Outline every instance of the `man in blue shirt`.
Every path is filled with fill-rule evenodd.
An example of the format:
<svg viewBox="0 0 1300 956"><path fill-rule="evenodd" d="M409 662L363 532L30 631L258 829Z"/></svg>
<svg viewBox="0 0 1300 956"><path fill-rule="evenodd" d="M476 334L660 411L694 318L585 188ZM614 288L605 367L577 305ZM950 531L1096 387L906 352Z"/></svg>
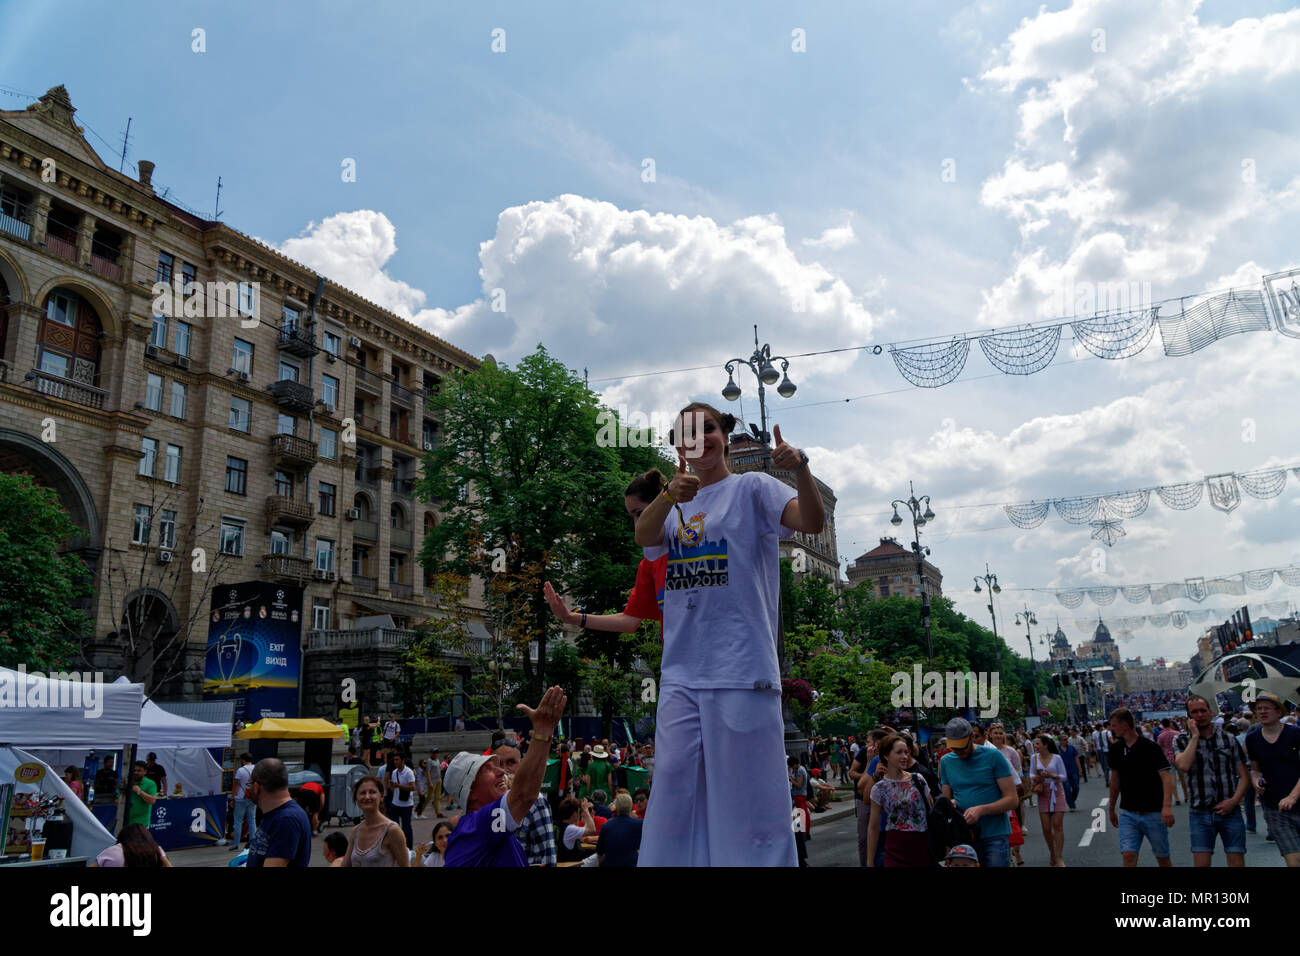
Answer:
<svg viewBox="0 0 1300 956"><path fill-rule="evenodd" d="M633 803L630 795L623 793L616 796L613 807L614 816L605 823L598 836L596 852L600 866L613 867L636 867L642 834L642 820L632 815Z"/></svg>
<svg viewBox="0 0 1300 956"><path fill-rule="evenodd" d="M1010 867L1010 826L1008 813L1014 810L1019 801L1015 788L1010 764L999 751L974 745L970 723L962 718L955 718L946 724L945 735L951 752L941 759L939 767L940 784L944 795L954 802L968 824L977 831L975 847L982 867Z"/></svg>
<svg viewBox="0 0 1300 956"><path fill-rule="evenodd" d="M276 758L264 758L254 766L247 796L255 802L264 815L251 840L246 863L246 867L283 867L306 868L310 862L312 837L310 822L306 813L292 797L289 791L288 773L283 762Z"/></svg>
<svg viewBox="0 0 1300 956"><path fill-rule="evenodd" d="M466 811L456 824L447 844L445 866L523 867L527 865L524 849L515 833L537 800L543 780L553 733L567 705L567 697L558 685L549 688L535 710L522 704L516 706L530 718L533 729L531 743L512 780L507 782L506 770L496 756L460 753L449 763L443 786Z"/></svg>

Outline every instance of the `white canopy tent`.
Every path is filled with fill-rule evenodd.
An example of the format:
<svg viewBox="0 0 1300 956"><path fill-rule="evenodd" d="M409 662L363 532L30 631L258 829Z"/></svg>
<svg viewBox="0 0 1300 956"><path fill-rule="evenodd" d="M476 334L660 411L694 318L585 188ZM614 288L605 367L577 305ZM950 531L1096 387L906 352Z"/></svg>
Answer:
<svg viewBox="0 0 1300 956"><path fill-rule="evenodd" d="M141 708L143 701L143 685L123 681L109 684L58 679L58 674L51 676L0 667L0 744L11 744L28 748L119 748L139 742L141 734Z"/></svg>
<svg viewBox="0 0 1300 956"><path fill-rule="evenodd" d="M63 808L69 821L73 824L72 839L69 856L93 859L102 851L117 842L115 838L81 802L61 778L61 768L47 766L45 776L39 784L24 784L19 786L18 792L40 792L46 794L55 794L63 798ZM38 756L12 746L0 745L0 779L13 780L14 771L19 765L39 760Z"/></svg>

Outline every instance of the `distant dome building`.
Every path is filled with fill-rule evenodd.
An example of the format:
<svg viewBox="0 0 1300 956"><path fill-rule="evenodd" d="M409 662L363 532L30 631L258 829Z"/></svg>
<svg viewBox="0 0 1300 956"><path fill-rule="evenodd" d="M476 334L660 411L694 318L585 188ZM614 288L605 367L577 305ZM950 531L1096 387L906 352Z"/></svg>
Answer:
<svg viewBox="0 0 1300 956"><path fill-rule="evenodd" d="M1054 664L1058 661L1067 660L1077 657L1058 621L1058 626L1052 638L1050 653L1050 659Z"/></svg>
<svg viewBox="0 0 1300 956"><path fill-rule="evenodd" d="M1092 641L1081 645L1079 649L1079 656L1088 659L1099 659L1110 667L1117 668L1123 665L1119 649L1103 621L1099 618Z"/></svg>

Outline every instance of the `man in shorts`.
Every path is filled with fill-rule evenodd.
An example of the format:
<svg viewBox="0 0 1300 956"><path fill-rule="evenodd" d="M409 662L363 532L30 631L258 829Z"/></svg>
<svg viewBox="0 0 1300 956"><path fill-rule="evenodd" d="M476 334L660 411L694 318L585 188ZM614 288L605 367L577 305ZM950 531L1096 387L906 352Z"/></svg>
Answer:
<svg viewBox="0 0 1300 956"><path fill-rule="evenodd" d="M1114 738L1109 750L1110 781L1109 817L1118 834L1124 867L1136 867L1143 838L1148 839L1159 866L1171 867L1168 827L1176 823L1171 804L1174 792L1172 769L1158 744L1138 734L1132 713L1125 708L1118 708L1110 714L1110 729Z"/></svg>
<svg viewBox="0 0 1300 956"><path fill-rule="evenodd" d="M1228 867L1243 867L1246 849L1245 822L1240 806L1250 783L1243 749L1234 736L1214 726L1209 703L1202 697L1191 695L1187 701L1187 730L1175 739L1175 766L1187 775L1189 802L1189 825L1194 866L1210 867L1217 837L1222 837Z"/></svg>
<svg viewBox="0 0 1300 956"><path fill-rule="evenodd" d="M1246 751L1250 759L1255 787L1261 795L1269 836L1276 844L1288 867L1300 867L1300 745L1300 728L1280 722L1286 707L1281 698L1269 692L1260 692L1255 702L1255 710L1260 722L1246 734Z"/></svg>

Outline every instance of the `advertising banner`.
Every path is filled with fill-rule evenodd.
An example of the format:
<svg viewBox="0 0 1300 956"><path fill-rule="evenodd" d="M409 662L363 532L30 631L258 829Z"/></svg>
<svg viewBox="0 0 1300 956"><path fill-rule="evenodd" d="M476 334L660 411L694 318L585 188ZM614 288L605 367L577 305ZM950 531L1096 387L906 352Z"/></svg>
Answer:
<svg viewBox="0 0 1300 956"><path fill-rule="evenodd" d="M302 588L261 582L247 582L239 584L218 586L213 592L205 667L204 698L235 699L235 718L252 722L267 717L297 717L299 683L301 675Z"/></svg>
<svg viewBox="0 0 1300 956"><path fill-rule="evenodd" d="M197 846L213 846L224 838L228 797L222 794L160 799L154 805L149 829L154 838L165 851Z"/></svg>

